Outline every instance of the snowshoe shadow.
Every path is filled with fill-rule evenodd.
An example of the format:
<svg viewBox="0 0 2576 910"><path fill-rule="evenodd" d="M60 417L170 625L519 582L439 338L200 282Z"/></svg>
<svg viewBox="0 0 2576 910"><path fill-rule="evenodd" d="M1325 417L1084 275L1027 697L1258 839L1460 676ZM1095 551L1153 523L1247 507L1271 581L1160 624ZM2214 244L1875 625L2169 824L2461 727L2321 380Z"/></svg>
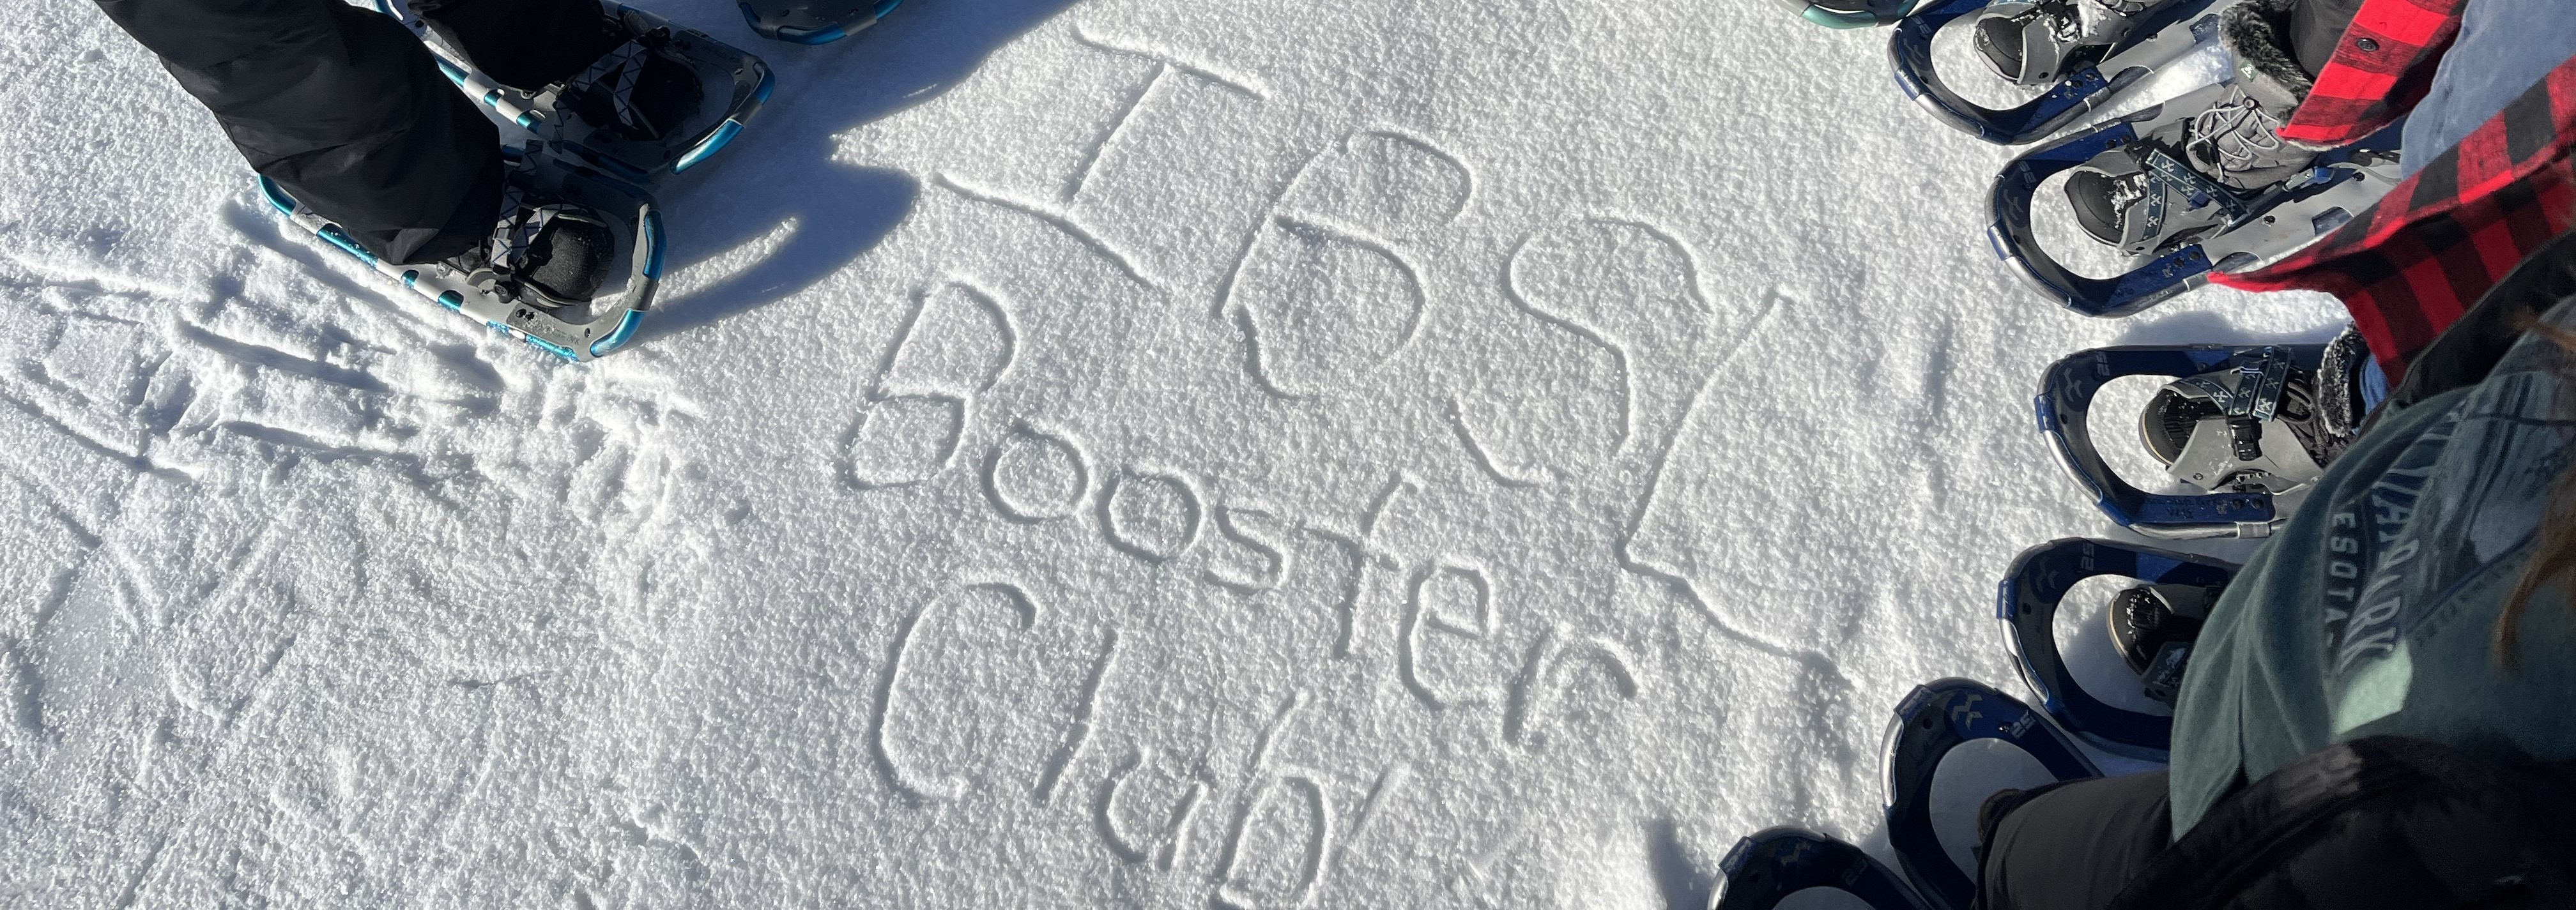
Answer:
<svg viewBox="0 0 2576 910"><path fill-rule="evenodd" d="M860 36L814 48L758 39L743 22L732 0L698 0L656 11L762 55L778 75L779 91L737 144L710 162L705 177L685 174L656 193L671 228L669 254L675 286L641 330L646 341L734 317L796 294L834 274L876 246L910 213L920 195L917 178L892 169L855 167L834 160L839 134L934 99L965 81L993 52L1069 8L1073 0L988 0L970 5L935 2L909 4ZM763 246L769 249L705 286L691 287L685 277L689 268Z"/></svg>

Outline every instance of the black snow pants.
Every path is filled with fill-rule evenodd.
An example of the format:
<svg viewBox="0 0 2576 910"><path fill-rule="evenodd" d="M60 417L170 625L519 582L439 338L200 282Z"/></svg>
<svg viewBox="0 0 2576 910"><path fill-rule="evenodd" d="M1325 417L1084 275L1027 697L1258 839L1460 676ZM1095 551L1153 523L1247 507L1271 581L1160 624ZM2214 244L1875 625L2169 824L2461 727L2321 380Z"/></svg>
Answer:
<svg viewBox="0 0 2576 910"><path fill-rule="evenodd" d="M428 49L393 18L337 0L96 0L111 19L159 57L181 86L206 105L253 168L346 229L368 250L396 264L434 261L463 253L486 239L497 219L503 181L498 132L482 110L445 79ZM618 43L595 0L413 0L411 7L493 79L532 90L574 75Z"/></svg>
<svg viewBox="0 0 2576 910"><path fill-rule="evenodd" d="M1977 910L2091 910L2105 906L2170 843L2169 774L2160 771L2074 782L2041 789L2002 816L1991 832L1984 832L1985 852Z"/></svg>

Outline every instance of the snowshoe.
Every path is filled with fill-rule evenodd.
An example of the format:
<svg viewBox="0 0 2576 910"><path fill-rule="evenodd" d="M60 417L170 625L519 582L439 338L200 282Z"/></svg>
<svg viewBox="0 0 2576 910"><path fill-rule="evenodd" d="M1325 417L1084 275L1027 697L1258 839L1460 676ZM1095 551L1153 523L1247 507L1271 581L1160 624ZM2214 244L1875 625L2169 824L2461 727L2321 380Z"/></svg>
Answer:
<svg viewBox="0 0 2576 910"><path fill-rule="evenodd" d="M603 0L603 15L631 39L576 76L533 92L507 86L477 70L466 55L448 44L397 0L372 0L377 10L401 20L428 44L445 75L466 94L549 145L579 157L616 179L640 184L699 165L731 143L766 102L774 87L774 76L763 60L695 30L678 27L658 16Z"/></svg>
<svg viewBox="0 0 2576 910"><path fill-rule="evenodd" d="M1801 17L1814 24L1837 29L1852 29L1878 26L1900 21L1927 0L1784 0L1790 7L1799 11Z"/></svg>
<svg viewBox="0 0 2576 910"><path fill-rule="evenodd" d="M1873 910L1928 910L1903 880L1855 846L1832 838L1792 827L1774 827L1739 840L1720 863L1723 880L1709 910L1771 910L1792 895L1816 887L1848 893Z"/></svg>
<svg viewBox="0 0 2576 910"><path fill-rule="evenodd" d="M748 24L763 37L797 44L818 45L834 42L872 27L898 7L903 0L740 0L739 7Z"/></svg>
<svg viewBox="0 0 2576 910"><path fill-rule="evenodd" d="M2171 716L2118 708L2085 691L2063 661L2054 632L2055 617L2065 595L2084 579L2103 575L2133 578L2143 583L2117 594L2108 620L2128 666L2139 675L2141 690L2153 700L2171 705L2201 617L2239 568L2217 560L2106 541L2069 538L2035 546L2016 557L1999 589L1998 615L2022 677L2048 716L2079 740L2110 753L2150 761L2164 761L2170 744ZM2155 616L2155 626L2131 621L2131 607Z"/></svg>
<svg viewBox="0 0 2576 910"><path fill-rule="evenodd" d="M2066 127L2087 113L2110 106L2154 72L2187 56L2218 35L2220 12L2242 0L2042 0L1988 4L1987 0L1947 0L1900 22L1890 40L1890 60L1900 87L1938 120L1993 143L2022 145ZM2022 104L1996 110L1968 100L1945 82L1933 63L1934 38L1951 27L1969 28L1980 57L2005 81L2048 90Z"/></svg>
<svg viewBox="0 0 2576 910"><path fill-rule="evenodd" d="M615 351L631 340L650 306L662 266L663 240L659 217L644 191L576 164L513 152L500 220L488 245L443 262L405 265L383 261L358 244L342 227L300 202L274 181L261 177L262 194L285 218L430 302L540 349L572 361L589 361Z"/></svg>
<svg viewBox="0 0 2576 910"><path fill-rule="evenodd" d="M2369 381L2377 368L2357 334L2349 331L2329 344L2243 346L2204 345L2120 347L2083 351L2058 361L2043 376L2034 407L2040 429L2064 466L2114 522L2146 536L2172 540L2266 537L2287 515L2279 498L2306 490L2357 435L2359 423L2385 394L2383 382ZM2140 416L2141 443L2174 480L2205 492L2185 495L2147 493L2111 469L2090 435L2089 409L2097 391L2116 377L2141 376L2177 376L2151 400Z"/></svg>
<svg viewBox="0 0 2576 910"><path fill-rule="evenodd" d="M1885 808L1889 837L1906 877L1936 910L1969 910L1976 895L1978 872L1972 865L1965 868L1941 840L1940 828L1975 830L1975 822L1959 825L1942 824L1933 817L1933 782L1944 760L1957 748L1978 741L1994 741L2020 748L2056 782L2100 777L2100 772L2065 735L2021 702L1983 684L1963 679L1946 679L1916 687L1897 708L1889 730L1885 764L1887 794Z"/></svg>
<svg viewBox="0 0 2576 910"><path fill-rule="evenodd" d="M2313 86L2286 49L2284 0L2231 0L2211 18L2231 61L2226 80L2075 135L2015 160L1998 176L1991 196L1995 219L1988 233L1998 253L2040 291L2088 315L2126 315L2204 283L2210 271L2243 272L2278 260L2364 212L2399 181L2399 124L2351 146L2323 153L2288 142L2277 134ZM2042 180L2066 172L2065 194L2079 229L2129 259L2126 273L2099 280L2078 275L2053 259L2037 242L2032 226L2031 202Z"/></svg>

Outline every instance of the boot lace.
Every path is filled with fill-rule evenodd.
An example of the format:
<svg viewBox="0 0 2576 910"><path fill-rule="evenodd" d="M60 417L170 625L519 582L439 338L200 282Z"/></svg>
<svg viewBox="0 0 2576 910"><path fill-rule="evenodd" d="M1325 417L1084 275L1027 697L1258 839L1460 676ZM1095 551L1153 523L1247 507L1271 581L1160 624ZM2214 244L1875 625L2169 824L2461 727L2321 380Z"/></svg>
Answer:
<svg viewBox="0 0 2576 910"><path fill-rule="evenodd" d="M2195 115L2190 126L2191 150L2198 159L2216 163L2225 172L2237 172L2261 165L2287 147L2278 134L2284 122L2265 109L2261 102L2240 90L2231 90L2227 100Z"/></svg>

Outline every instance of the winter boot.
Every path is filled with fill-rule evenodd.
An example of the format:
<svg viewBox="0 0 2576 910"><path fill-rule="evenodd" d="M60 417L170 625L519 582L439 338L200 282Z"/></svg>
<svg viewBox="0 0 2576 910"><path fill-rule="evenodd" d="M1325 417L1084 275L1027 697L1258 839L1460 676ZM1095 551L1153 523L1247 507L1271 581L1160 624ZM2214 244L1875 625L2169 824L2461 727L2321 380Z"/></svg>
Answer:
<svg viewBox="0 0 2576 910"><path fill-rule="evenodd" d="M1973 41L1976 51L2003 79L2024 86L2045 86L2055 83L2062 75L2099 60L2105 50L2130 36L2143 18L2174 0L2037 0L1993 4L1980 11L1974 23Z"/></svg>
<svg viewBox="0 0 2576 910"><path fill-rule="evenodd" d="M2175 480L2212 492L2287 493L2315 482L2352 440L2352 429L2337 425L2319 403L2319 375L2294 365L2286 354L2277 352L2255 363L2177 380L2159 390L2140 413L2141 443Z"/></svg>
<svg viewBox="0 0 2576 910"><path fill-rule="evenodd" d="M2318 151L2286 141L2277 134L2314 85L2287 51L2284 27L2292 0L2250 0L2228 10L2222 19L2221 39L2237 62L2232 80L2168 102L2168 109L2183 109L2188 115L2169 118L2134 142L2107 150L2071 172L2065 189L2079 224L2094 239L2133 257L2148 258L2225 229L2246 213L2246 202L2266 191L2308 178Z"/></svg>
<svg viewBox="0 0 2576 910"><path fill-rule="evenodd" d="M2189 654L2218 590L2191 585L2152 584L2133 587L2117 594L2105 616L2110 633L2127 666L2141 677L2145 695L2168 706L2174 703Z"/></svg>

